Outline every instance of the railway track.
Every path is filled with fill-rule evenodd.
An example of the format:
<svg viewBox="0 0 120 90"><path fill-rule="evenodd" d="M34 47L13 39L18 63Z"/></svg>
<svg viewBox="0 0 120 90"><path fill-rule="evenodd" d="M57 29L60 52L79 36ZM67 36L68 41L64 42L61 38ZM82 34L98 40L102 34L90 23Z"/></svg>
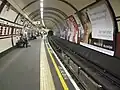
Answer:
<svg viewBox="0 0 120 90"><path fill-rule="evenodd" d="M60 58L61 60L64 64L68 70L72 75L75 79L78 84L80 84L79 86L84 90L120 90L120 83L119 78L118 78L98 65L85 58L78 53L66 46L69 46L67 45L66 45L58 40L52 37L49 37L48 40L50 44L54 50Z"/></svg>

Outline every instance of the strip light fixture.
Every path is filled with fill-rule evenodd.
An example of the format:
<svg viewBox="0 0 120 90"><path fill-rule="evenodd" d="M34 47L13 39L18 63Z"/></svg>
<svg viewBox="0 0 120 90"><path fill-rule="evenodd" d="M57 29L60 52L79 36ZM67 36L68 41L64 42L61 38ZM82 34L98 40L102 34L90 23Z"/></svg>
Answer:
<svg viewBox="0 0 120 90"><path fill-rule="evenodd" d="M40 11L41 17L42 25L45 26L43 18L43 0L40 0Z"/></svg>

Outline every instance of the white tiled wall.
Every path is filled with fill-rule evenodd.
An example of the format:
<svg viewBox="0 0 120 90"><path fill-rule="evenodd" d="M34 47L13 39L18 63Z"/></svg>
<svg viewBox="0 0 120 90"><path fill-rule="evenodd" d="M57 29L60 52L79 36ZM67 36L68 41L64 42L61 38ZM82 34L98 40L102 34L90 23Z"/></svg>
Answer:
<svg viewBox="0 0 120 90"><path fill-rule="evenodd" d="M12 48L11 38L7 38L5 39L0 39L0 53L10 48L11 46Z"/></svg>

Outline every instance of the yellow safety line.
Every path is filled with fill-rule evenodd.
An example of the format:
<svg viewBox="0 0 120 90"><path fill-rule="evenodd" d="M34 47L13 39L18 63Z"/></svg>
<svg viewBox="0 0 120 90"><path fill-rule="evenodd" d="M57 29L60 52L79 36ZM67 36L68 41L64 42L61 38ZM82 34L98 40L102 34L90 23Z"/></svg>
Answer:
<svg viewBox="0 0 120 90"><path fill-rule="evenodd" d="M41 45L41 47L40 52L41 50L40 55L40 90L56 90L55 87L53 79L52 74L50 70L50 65L49 67L48 59L46 53L45 46L44 48L44 43L42 40Z"/></svg>
<svg viewBox="0 0 120 90"><path fill-rule="evenodd" d="M62 74L61 74L59 69L51 53L49 48L47 47L48 52L50 56L54 66L59 78L62 85L64 89L65 90L69 90L69 89L64 79L63 78Z"/></svg>

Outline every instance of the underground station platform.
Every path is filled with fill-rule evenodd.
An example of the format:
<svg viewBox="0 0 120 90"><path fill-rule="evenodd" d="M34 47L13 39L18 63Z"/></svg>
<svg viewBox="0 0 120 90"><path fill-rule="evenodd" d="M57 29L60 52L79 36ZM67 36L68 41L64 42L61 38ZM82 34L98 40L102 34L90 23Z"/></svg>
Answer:
<svg viewBox="0 0 120 90"><path fill-rule="evenodd" d="M78 86L75 82L62 63L46 39L42 39L40 38L36 40L30 42L31 46L27 48L20 48L14 49L7 54L0 58L0 90L80 90Z"/></svg>
<svg viewBox="0 0 120 90"><path fill-rule="evenodd" d="M75 47L79 48L78 47L77 45L70 42L67 42L54 36L48 38L47 37L39 38L35 40L30 41L30 46L27 48L15 48L10 51L6 54L1 57L0 60L0 90L120 90L119 87L119 82L118 78L108 72L107 72L103 69L87 60L78 54L77 50L82 54L83 52L83 56L86 55L83 51L87 51L87 49L79 46L79 47L82 51L75 49ZM112 69L110 70L116 69L115 64L113 67L115 68L108 67L111 63L110 61L109 65L105 65L105 69L106 68ZM100 57L102 53L93 53L96 54L96 57ZM105 58L111 60L106 55L101 57ZM113 71L114 73L118 73L120 71ZM88 50L92 53L89 54L91 54L95 51L93 51ZM103 63L98 63L102 65L105 63ZM94 57L92 60L94 60L95 56ZM114 62L117 59L115 58ZM102 62L102 58L101 61Z"/></svg>

